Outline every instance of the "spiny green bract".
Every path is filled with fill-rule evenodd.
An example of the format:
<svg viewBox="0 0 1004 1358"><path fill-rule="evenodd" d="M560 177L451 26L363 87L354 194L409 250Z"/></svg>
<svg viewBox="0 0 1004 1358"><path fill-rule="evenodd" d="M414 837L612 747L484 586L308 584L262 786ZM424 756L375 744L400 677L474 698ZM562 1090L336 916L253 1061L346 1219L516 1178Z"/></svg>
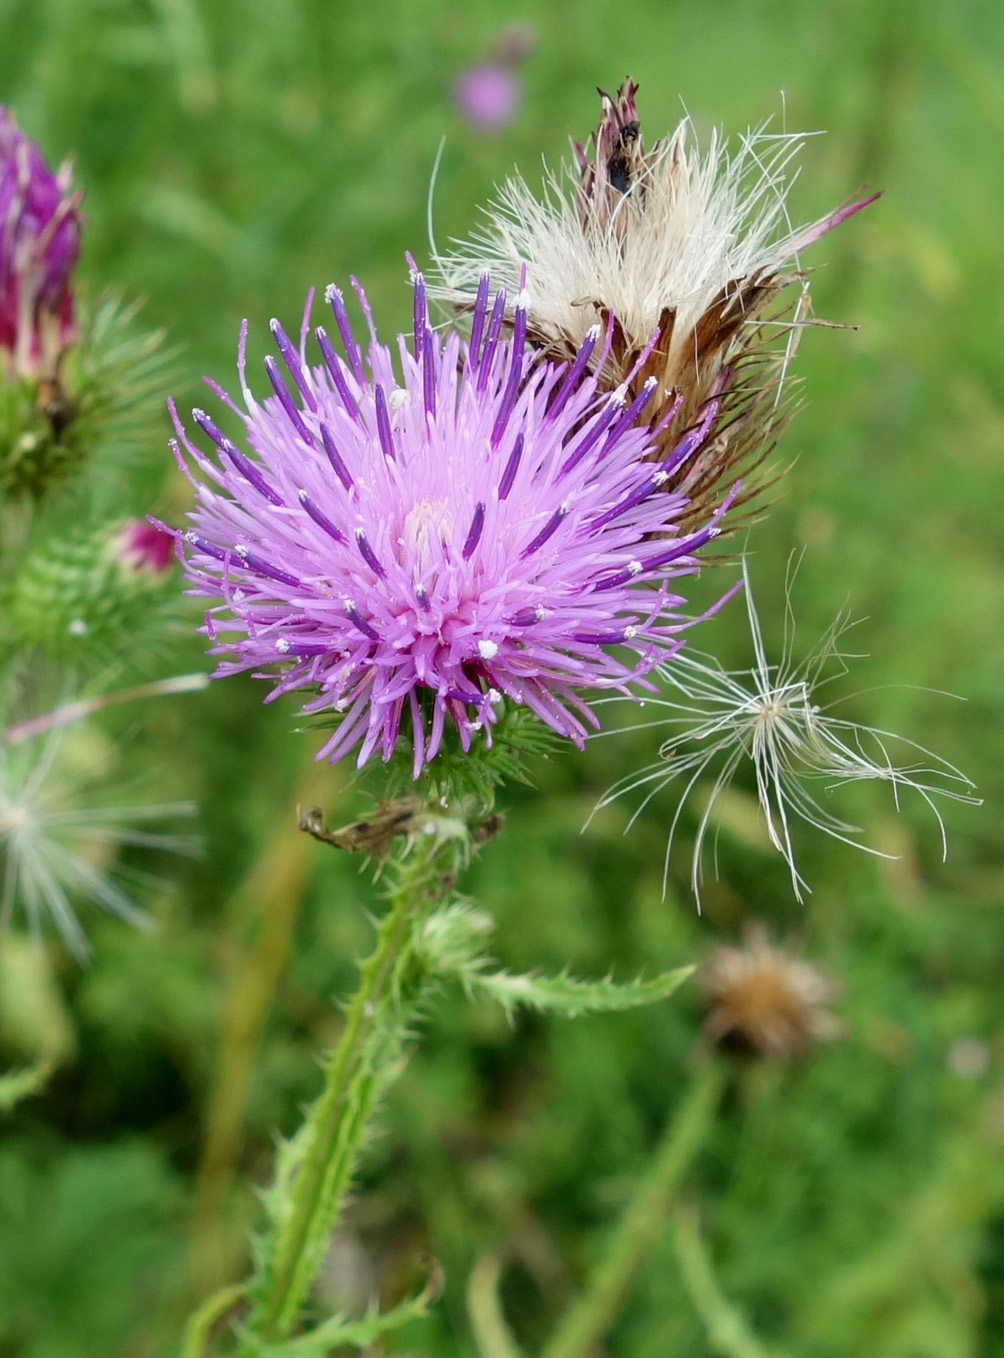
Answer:
<svg viewBox="0 0 1004 1358"><path fill-rule="evenodd" d="M507 702L493 728L491 746L486 744L483 733L475 737L468 751L462 749L456 732L450 730L434 763L426 766L416 783L412 776L412 755L410 742L402 737L388 768L394 796L412 790L425 801L447 804L473 803L487 813L493 809L497 793L505 783L514 781L528 784L532 782L528 765L533 760L546 758L567 742L524 707Z"/></svg>
<svg viewBox="0 0 1004 1358"><path fill-rule="evenodd" d="M170 573L135 566L120 550L120 531L103 527L40 542L10 575L0 591L0 638L19 648L38 649L52 661L74 664L101 662L124 647L133 652L141 640L149 644L165 621L166 600L174 595Z"/></svg>
<svg viewBox="0 0 1004 1358"><path fill-rule="evenodd" d="M138 308L106 295L90 311L82 309L79 340L66 352L59 379L43 381L28 379L0 384L0 498L27 495L37 500L74 475L97 456L131 451L149 430L149 418L168 382L174 354L163 347L164 331L137 332L134 322Z"/></svg>

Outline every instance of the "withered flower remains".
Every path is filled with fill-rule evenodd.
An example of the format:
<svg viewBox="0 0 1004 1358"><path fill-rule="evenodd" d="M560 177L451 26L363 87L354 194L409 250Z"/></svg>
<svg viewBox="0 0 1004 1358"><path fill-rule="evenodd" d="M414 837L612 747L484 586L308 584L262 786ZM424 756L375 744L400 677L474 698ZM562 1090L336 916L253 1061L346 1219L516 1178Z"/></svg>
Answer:
<svg viewBox="0 0 1004 1358"><path fill-rule="evenodd" d="M715 1045L741 1054L788 1058L804 1055L813 1045L838 1037L841 1027L826 1006L837 994L837 986L810 964L795 956L790 948L773 946L763 925L755 922L747 928L743 946L722 946L712 951L703 971L703 988L710 1004L704 1032Z"/></svg>
<svg viewBox="0 0 1004 1358"><path fill-rule="evenodd" d="M780 430L786 407L780 388L808 309L807 283L799 265L799 253L878 195L856 201L803 228L793 228L787 210L788 171L803 142L797 135L750 131L734 153L714 134L705 152L694 146L690 120L646 151L636 104L637 85L627 79L614 98L601 92L602 118L588 148L576 145L577 164L549 177L541 200L518 175L506 183L481 232L440 262L444 280L440 295L463 309L470 305L483 269L506 288L515 288L524 270L530 299L529 339L552 357L572 357L597 322L609 328L611 340L601 381L612 388L626 381L632 396L651 377L658 382L657 396L639 418L654 430L654 457L663 459L689 433L695 446L691 456L673 467L666 488L689 496L692 521L702 520L740 476L745 482L737 503L751 499L761 478L753 476Z"/></svg>

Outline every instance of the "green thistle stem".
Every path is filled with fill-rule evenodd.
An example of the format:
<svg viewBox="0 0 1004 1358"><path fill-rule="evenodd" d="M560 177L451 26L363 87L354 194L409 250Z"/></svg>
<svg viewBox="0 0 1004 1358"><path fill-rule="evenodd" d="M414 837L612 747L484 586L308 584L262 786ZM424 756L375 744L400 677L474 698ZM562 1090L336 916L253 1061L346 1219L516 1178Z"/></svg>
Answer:
<svg viewBox="0 0 1004 1358"><path fill-rule="evenodd" d="M656 1149L650 1170L616 1228L603 1259L596 1265L581 1294L573 1301L543 1353L541 1358L583 1358L613 1325L640 1272L663 1231L675 1191L704 1138L719 1103L727 1076L726 1066L713 1059L697 1075Z"/></svg>
<svg viewBox="0 0 1004 1358"><path fill-rule="evenodd" d="M465 829L455 822L445 828L431 815L430 840L398 858L389 909L380 923L375 951L360 965L361 983L348 1007L344 1032L327 1066L324 1090L308 1114L307 1121L281 1156L276 1185L270 1192L273 1229L263 1243L260 1268L249 1290L254 1303L243 1330L240 1358L260 1353L262 1345L286 1338L292 1332L322 1261L343 1203L376 1100L392 1076L416 1011L426 974L413 949L416 927L450 889Z"/></svg>

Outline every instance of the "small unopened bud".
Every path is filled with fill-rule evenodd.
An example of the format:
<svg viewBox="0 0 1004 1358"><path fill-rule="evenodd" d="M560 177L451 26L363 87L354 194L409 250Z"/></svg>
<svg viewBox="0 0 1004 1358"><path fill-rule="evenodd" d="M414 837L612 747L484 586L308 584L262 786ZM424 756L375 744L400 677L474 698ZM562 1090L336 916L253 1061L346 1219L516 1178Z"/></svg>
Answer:
<svg viewBox="0 0 1004 1358"><path fill-rule="evenodd" d="M144 520L136 520L128 523L121 531L118 541L118 554L121 561L135 570L160 575L168 570L175 556L175 543L174 536L156 525Z"/></svg>
<svg viewBox="0 0 1004 1358"><path fill-rule="evenodd" d="M4 602L5 621L14 643L25 648L38 648L55 660L89 662L92 658L103 659L113 650L135 648L141 636L148 642L161 618L173 542L169 535L147 524L135 522L108 532L108 528L47 541L28 553L9 581Z"/></svg>
<svg viewBox="0 0 1004 1358"><path fill-rule="evenodd" d="M703 987L709 1006L704 1033L717 1046L740 1054L788 1058L804 1055L814 1044L836 1038L840 1031L838 1022L825 1006L835 997L838 987L814 967L793 955L792 949L773 947L762 923L749 925L742 947L722 946L712 951L703 971Z"/></svg>

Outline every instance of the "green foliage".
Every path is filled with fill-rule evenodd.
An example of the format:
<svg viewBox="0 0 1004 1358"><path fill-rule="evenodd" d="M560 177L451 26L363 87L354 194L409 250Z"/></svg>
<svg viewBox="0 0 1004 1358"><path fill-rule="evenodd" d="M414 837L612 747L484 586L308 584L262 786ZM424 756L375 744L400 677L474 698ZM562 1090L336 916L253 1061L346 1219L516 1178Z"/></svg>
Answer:
<svg viewBox="0 0 1004 1358"><path fill-rule="evenodd" d="M994 171L1004 130L1004 26L999 5L972 0L948 12L920 3L636 5L621 23L599 0L558 7L244 0L138 4L12 0L0 5L0 91L54 162L76 151L76 181L86 188L82 268L91 287L146 297L143 319L186 347L179 406L204 403L200 373L231 383L239 320L250 318L249 377L257 393L270 315L294 333L307 287L360 276L383 331L410 325L405 248L424 263L425 203L436 147L447 136L432 212L439 243L476 225L476 207L515 161L531 177L594 126L596 89L634 74L650 136L690 110L703 136L715 123L734 133L769 116L791 128L828 129L807 144L791 209L806 221L866 182L885 197L808 254L817 316L857 330L807 329L794 366L806 398L778 453L796 463L749 542L769 652L780 649L787 555L806 546L796 597L799 629L814 638L846 602L863 622L849 716L917 738L973 776L990 809L1004 798L995 734L1004 728L1001 499L1004 183ZM848 790L869 841L900 856L890 863L861 859L806 832L796 847L814 896L795 907L783 864L743 842L756 799L737 781L737 815L721 826L698 917L686 886L696 818L682 817L665 901L660 880L674 797L655 798L624 836L631 807L611 807L580 832L600 794L623 773L651 762L660 733L634 731L534 762L535 791L511 781L497 800L507 822L462 883L496 920L496 971L646 976L738 936L750 916L800 938L813 963L841 982L844 1037L799 1066L744 1070L686 1180L717 1295L767 1352L798 1358L995 1358L1004 1343L1000 962L1004 949L1004 821L985 809L951 808L947 864L920 810L896 819L864 790ZM94 961L82 972L53 949L6 965L0 1044L4 1071L35 1062L46 1043L17 1028L44 990L63 1064L0 1124L0 1350L13 1358L172 1357L192 1304L245 1271L245 1240L273 1164L276 1127L288 1137L320 1083L316 1059L339 1035L330 998L350 992L378 890L358 862L298 835L294 807L323 803L335 825L360 814L351 768L307 768L318 742L287 699L263 709L264 686L247 676L162 702L111 708L97 719L137 797L199 800L206 855L190 864L127 849L136 899L158 924L147 936L109 918L89 926ZM387 1354L475 1358L463 1290L475 1261L491 1251L506 1257L499 1300L521 1351L537 1353L606 1239L679 1099L703 1020L696 984L664 1003L566 1025L521 1008L514 1018L443 985L362 1160L344 1223L362 1272L321 1281L316 1313L361 1316L377 1291L392 1311L401 1274L424 1249L443 1261L448 1285L427 1318L385 1340ZM46 535L151 512L178 524L191 500L166 451L170 423L155 401L149 436L49 483ZM612 1358L712 1358L715 1344L666 1232L605 1346ZM521 69L526 101L511 128L491 136L463 126L451 105L451 82L514 22L533 24L537 48ZM252 1014L234 1002L259 931L292 899L284 965ZM729 664L746 664L749 638L734 603L686 638ZM189 1227L208 1182L219 1186L216 1264L189 1269ZM209 668L199 640L179 638L152 661L158 676ZM698 613L736 579L726 565L680 583ZM201 1163L223 1111L239 1129L228 1162ZM4 525L15 565L41 523L25 515ZM29 716L72 696L59 674L52 702L31 672ZM245 1055L255 1074L220 1086L225 1059ZM949 704L921 686L965 696Z"/></svg>
<svg viewBox="0 0 1004 1358"><path fill-rule="evenodd" d="M52 1071L52 1063L44 1060L32 1066L17 1070L9 1071L0 1077L0 1113L8 1113L23 1100L39 1093L44 1087Z"/></svg>

